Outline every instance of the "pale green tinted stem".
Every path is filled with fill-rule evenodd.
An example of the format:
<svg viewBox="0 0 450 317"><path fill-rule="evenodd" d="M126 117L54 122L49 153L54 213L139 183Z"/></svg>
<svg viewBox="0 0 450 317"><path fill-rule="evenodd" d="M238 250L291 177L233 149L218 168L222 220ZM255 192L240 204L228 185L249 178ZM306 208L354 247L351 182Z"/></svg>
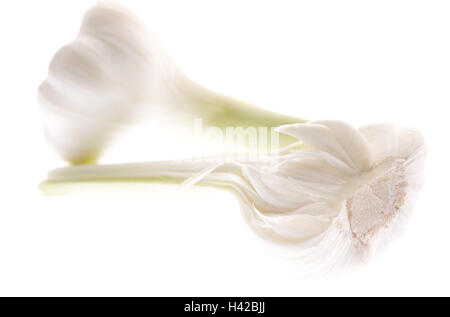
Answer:
<svg viewBox="0 0 450 317"><path fill-rule="evenodd" d="M159 162L149 162L101 165L79 165L56 169L49 172L48 179L39 185L40 190L47 195L57 195L88 191L87 188L95 190L102 190L109 186L114 185L118 187L125 184L134 186L154 184L180 184L201 172L205 169L218 163L204 162L161 161ZM232 173L233 169L229 166L221 166L220 171ZM212 185L214 184L202 181L202 185Z"/></svg>
<svg viewBox="0 0 450 317"><path fill-rule="evenodd" d="M157 177L153 178L122 178L114 179L110 178L102 179L78 180L63 180L57 181L47 180L39 184L40 191L45 195L51 196L98 192L109 192L113 189L122 192L126 192L130 190L135 191L140 191L149 189L150 186L154 184L160 186L163 184L180 184L183 180L174 178L168 178Z"/></svg>
<svg viewBox="0 0 450 317"><path fill-rule="evenodd" d="M243 101L214 92L185 78L184 76L180 76L175 85L174 89L180 103L188 104L191 118L193 119L198 118L202 119L206 127L211 126L220 128L224 130L228 127L240 127L244 128L253 127L257 128L261 127L265 127L269 129L278 127L282 125L298 123L305 123L306 120L285 115L259 108ZM287 135L279 134L279 149L296 142L297 140Z"/></svg>

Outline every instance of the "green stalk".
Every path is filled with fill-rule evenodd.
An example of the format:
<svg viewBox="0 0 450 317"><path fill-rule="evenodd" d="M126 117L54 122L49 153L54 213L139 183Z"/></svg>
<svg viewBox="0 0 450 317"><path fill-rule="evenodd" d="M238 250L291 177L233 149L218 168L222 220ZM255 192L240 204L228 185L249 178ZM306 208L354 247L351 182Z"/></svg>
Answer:
<svg viewBox="0 0 450 317"><path fill-rule="evenodd" d="M305 123L307 120L277 113L257 107L241 100L218 93L212 91L190 80L183 75L179 75L178 79L171 81L176 83L171 87L175 96L176 103L187 105L188 112L187 115L192 120L199 118L203 120L204 127L215 127L220 128L225 136L227 127L258 128L263 127L267 128L269 133L271 128L276 128L282 125L300 123ZM299 140L290 136L282 134L278 134L279 141L278 148L283 148Z"/></svg>
<svg viewBox="0 0 450 317"><path fill-rule="evenodd" d="M111 178L99 179L73 180L62 180L58 181L48 180L44 181L39 184L39 189L45 196L55 196L75 194L98 192L110 192L116 190L116 191L125 192L132 190L134 191L132 192L149 190L149 186L156 185L159 187L162 185L174 185L181 184L183 180L181 179L171 178L156 177L152 178L119 178L115 179Z"/></svg>
<svg viewBox="0 0 450 317"><path fill-rule="evenodd" d="M236 172L236 168L229 164L220 164L203 161L199 162L171 161L160 161L156 162L145 162L102 165L78 165L61 168L50 171L48 175L48 179L39 185L39 189L46 195L61 195L82 192L89 192L93 189L103 190L108 186L115 186L120 189L124 189L121 185L140 187L142 185L147 186L153 184L185 184L189 183L217 187L223 187L224 183L215 173L227 173L232 174ZM195 178L199 175L206 171L205 177L200 177L198 183Z"/></svg>

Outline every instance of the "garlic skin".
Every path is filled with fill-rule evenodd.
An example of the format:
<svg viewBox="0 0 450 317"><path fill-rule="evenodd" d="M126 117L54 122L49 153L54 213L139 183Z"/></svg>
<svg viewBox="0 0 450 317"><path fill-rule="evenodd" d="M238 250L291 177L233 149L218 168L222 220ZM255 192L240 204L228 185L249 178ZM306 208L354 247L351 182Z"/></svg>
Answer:
<svg viewBox="0 0 450 317"><path fill-rule="evenodd" d="M290 135L305 143L301 150L290 148L280 152L279 156L262 162L235 162L185 161L148 162L110 165L94 165L63 168L51 171L47 182L43 183L41 189L46 193L70 193L74 188L70 186L80 181L113 180L134 181L138 179L182 182L191 184L198 180L199 184L230 189L239 200L244 217L251 228L261 237L278 245L293 249L305 267L312 271L324 271L367 260L380 241L408 215L423 181L423 168L426 150L423 138L417 130L409 128L400 128L387 124L368 125L357 129L341 121L317 121L304 124L293 124L280 127L279 131Z"/></svg>

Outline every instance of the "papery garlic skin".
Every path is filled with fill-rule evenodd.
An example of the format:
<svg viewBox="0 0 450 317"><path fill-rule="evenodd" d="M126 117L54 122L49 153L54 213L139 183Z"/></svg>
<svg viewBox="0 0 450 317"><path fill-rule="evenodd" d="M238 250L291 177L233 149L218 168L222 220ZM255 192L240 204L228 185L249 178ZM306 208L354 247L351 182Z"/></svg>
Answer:
<svg viewBox="0 0 450 317"><path fill-rule="evenodd" d="M212 162L196 161L179 162L175 161L72 167L56 170L49 173L49 180L42 189L51 193L52 187L61 188L65 182L116 179L128 180L143 179L171 179L181 182L201 174L201 184L229 188L238 197L244 217L252 229L262 237L279 245L293 247L298 254L306 255L303 260L312 271L325 270L367 259L384 234L394 228L402 217L408 214L415 196L422 186L423 166L426 150L423 138L417 130L383 124L366 126L356 129L341 121L318 121L310 123L283 126L278 129L306 143L303 150L286 150L274 161L252 163L242 162L224 162L208 170Z"/></svg>
<svg viewBox="0 0 450 317"><path fill-rule="evenodd" d="M212 92L188 79L171 60L159 42L131 12L116 4L101 3L90 9L85 15L77 37L58 51L50 63L48 77L39 87L39 99L45 115L45 133L49 141L64 159L74 164L95 162L114 138L116 133L126 125L154 117L155 121L169 123L174 127L185 123L191 128L194 119L201 118L205 125L221 128L232 127L274 127L284 124L305 121L300 119L282 115L260 109L235 99ZM284 137L281 143L285 145L294 140Z"/></svg>

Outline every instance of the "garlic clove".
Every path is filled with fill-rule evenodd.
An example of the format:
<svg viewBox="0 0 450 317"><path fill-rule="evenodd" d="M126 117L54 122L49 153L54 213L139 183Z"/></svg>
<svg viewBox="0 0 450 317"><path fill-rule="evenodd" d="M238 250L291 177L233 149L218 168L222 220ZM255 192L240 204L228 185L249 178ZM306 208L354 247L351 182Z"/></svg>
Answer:
<svg viewBox="0 0 450 317"><path fill-rule="evenodd" d="M373 124L371 125L366 125L358 129L363 134L369 145L371 150L373 159L375 164L379 163L386 158L397 154L399 141L397 134L397 127L391 124Z"/></svg>
<svg viewBox="0 0 450 317"><path fill-rule="evenodd" d="M326 121L315 121L315 123L324 125L330 129L343 147L350 158L352 162L360 171L364 171L372 166L372 161L371 152L368 143L358 130L345 122L333 120L328 120Z"/></svg>

